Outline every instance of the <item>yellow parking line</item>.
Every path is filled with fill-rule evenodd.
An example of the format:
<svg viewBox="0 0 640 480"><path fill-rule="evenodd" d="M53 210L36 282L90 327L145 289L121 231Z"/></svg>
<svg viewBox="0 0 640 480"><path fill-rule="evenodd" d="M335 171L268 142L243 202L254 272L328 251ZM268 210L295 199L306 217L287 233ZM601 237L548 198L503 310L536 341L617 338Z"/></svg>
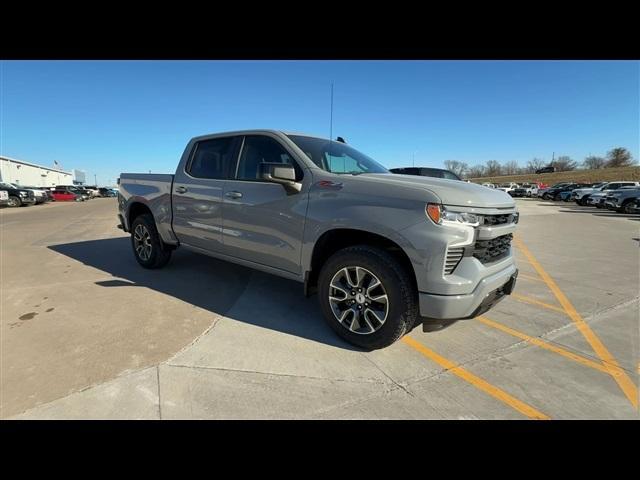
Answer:
<svg viewBox="0 0 640 480"><path fill-rule="evenodd" d="M512 292L511 296L516 299L526 303L537 305L552 310L565 314L567 313L561 308L542 302L538 300L531 297L521 295L513 293Z"/></svg>
<svg viewBox="0 0 640 480"><path fill-rule="evenodd" d="M518 279L522 278L533 281L544 283L543 280L540 279L536 277L521 273L518 274Z"/></svg>
<svg viewBox="0 0 640 480"><path fill-rule="evenodd" d="M515 241L519 248L529 261L553 293L567 314L572 320L603 363L609 373L617 383L634 408L638 409L638 389L628 376L620 366L615 358L608 350L598 337L584 320L558 286L518 237Z"/></svg>
<svg viewBox="0 0 640 480"><path fill-rule="evenodd" d="M605 366L599 363L560 347L544 341L539 338L530 336L511 328L482 316L477 318L481 322L489 326L526 341L532 344L561 355L591 368L607 373L609 372Z"/></svg>
<svg viewBox="0 0 640 480"><path fill-rule="evenodd" d="M402 341L423 355L441 366L455 375L470 383L477 388L499 400L526 416L533 419L544 420L551 418L540 412L534 408L519 400L461 367L431 350L419 342L410 337L405 336Z"/></svg>

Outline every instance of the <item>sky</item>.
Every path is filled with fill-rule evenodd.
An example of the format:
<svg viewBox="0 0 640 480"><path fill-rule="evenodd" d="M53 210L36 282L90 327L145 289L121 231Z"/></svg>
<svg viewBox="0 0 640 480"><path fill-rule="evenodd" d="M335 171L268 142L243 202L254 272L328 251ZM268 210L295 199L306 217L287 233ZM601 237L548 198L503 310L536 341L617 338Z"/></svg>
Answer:
<svg viewBox="0 0 640 480"><path fill-rule="evenodd" d="M330 90L334 82L333 133L389 168L414 165L442 167L445 160L459 160L475 166L489 160L516 161L522 166L535 157L549 161L554 156L567 155L580 162L589 154L605 155L608 150L621 146L629 149L636 160L639 156L640 62L634 61L1 61L0 66L0 154L50 167L56 159L64 170L85 169L90 183L95 173L98 184L113 184L120 172L173 173L189 138L203 134L242 129L268 128L330 136Z"/></svg>

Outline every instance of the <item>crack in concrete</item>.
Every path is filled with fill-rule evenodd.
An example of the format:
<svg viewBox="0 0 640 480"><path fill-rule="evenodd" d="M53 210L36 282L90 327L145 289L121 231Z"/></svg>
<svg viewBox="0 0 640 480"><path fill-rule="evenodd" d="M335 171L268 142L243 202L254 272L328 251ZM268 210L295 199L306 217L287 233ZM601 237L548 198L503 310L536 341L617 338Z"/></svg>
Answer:
<svg viewBox="0 0 640 480"><path fill-rule="evenodd" d="M302 375L271 372L266 372L253 370L235 369L220 367L213 367L194 365L189 365L171 364L164 362L163 364L170 367L184 368L187 369L210 370L239 373L246 373L270 376L288 377L336 382L345 382L359 384L370 384L387 385L388 383L374 379L365 379L361 380L311 376Z"/></svg>

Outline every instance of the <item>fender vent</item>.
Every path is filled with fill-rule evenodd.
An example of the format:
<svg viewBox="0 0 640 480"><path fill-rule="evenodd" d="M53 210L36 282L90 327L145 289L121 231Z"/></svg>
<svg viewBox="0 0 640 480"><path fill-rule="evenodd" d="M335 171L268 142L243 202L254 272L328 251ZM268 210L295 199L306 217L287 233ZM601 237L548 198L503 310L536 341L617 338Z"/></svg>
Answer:
<svg viewBox="0 0 640 480"><path fill-rule="evenodd" d="M445 275L449 275L453 273L453 272L460 262L463 256L464 252L464 247L455 247L451 248L448 248L444 267L444 271Z"/></svg>

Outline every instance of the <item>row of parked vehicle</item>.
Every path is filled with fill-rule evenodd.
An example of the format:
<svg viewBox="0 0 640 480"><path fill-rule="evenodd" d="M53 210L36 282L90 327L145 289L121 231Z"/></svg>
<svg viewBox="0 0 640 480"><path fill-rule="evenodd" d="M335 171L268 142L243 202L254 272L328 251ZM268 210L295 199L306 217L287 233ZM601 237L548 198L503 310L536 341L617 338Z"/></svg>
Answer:
<svg viewBox="0 0 640 480"><path fill-rule="evenodd" d="M509 182L496 185L491 183L483 183L482 185L489 188L494 188L505 192L514 197L534 197L538 196L538 192L542 189L548 188L547 184L537 182L520 184L513 182Z"/></svg>
<svg viewBox="0 0 640 480"><path fill-rule="evenodd" d="M598 208L604 208L627 214L640 213L640 182L632 181L616 181L612 182L600 182L592 184L585 184L566 182L557 184L543 191L539 196L546 200L564 201L567 202L572 201L581 206L594 206Z"/></svg>
<svg viewBox="0 0 640 480"><path fill-rule="evenodd" d="M113 197L117 195L117 189L108 188L104 187L100 188L93 186L61 185L54 187L41 187L25 186L4 182L0 182L0 206L18 207L41 204L52 201L84 201L98 197Z"/></svg>

